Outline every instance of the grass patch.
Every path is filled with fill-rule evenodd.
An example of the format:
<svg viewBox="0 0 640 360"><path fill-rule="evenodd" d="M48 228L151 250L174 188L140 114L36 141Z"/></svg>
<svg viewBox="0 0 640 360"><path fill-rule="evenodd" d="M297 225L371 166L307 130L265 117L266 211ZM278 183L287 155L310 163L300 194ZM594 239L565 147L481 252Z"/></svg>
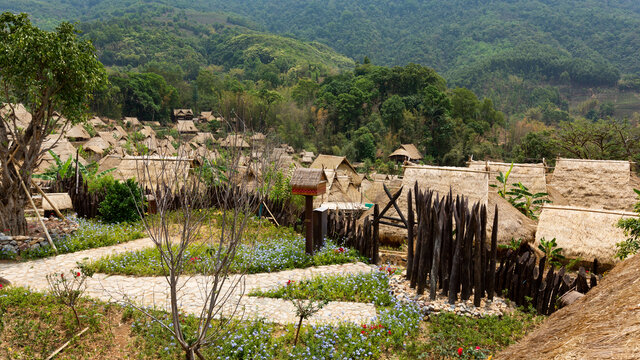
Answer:
<svg viewBox="0 0 640 360"><path fill-rule="evenodd" d="M115 305L110 305L81 298L78 308L82 326L77 326L72 312L52 296L17 287L10 287L0 290L0 359L43 359L85 327L89 327L88 331L80 337L75 339L58 357L66 359L122 359L124 354L128 354L128 326L119 327L121 308Z"/></svg>
<svg viewBox="0 0 640 360"><path fill-rule="evenodd" d="M497 352L520 339L529 331L542 321L543 317L518 310L513 313L499 317L495 316L483 318L473 318L447 313L440 313L430 317L428 329L428 338L423 342L412 343L407 350L407 359L484 359L489 355ZM462 348L462 356L458 355L458 348Z"/></svg>
<svg viewBox="0 0 640 360"><path fill-rule="evenodd" d="M378 306L391 306L393 298L390 292L388 275L384 272L376 272L348 275L321 276L311 279L298 282L292 282L280 288L265 291L257 290L253 291L248 295L272 298L303 299L335 301L344 301L368 303L373 303Z"/></svg>
<svg viewBox="0 0 640 360"><path fill-rule="evenodd" d="M93 220L88 220L81 218L76 219L80 227L74 233L55 239L53 239L59 254L71 253L83 250L115 245L133 240L142 238L146 236L146 232L140 223L130 223L108 224ZM19 258L23 260L42 258L57 255L49 245L39 248L25 251L20 253ZM0 251L0 259L16 259L18 256L14 253L10 254Z"/></svg>
<svg viewBox="0 0 640 360"><path fill-rule="evenodd" d="M245 272L250 274L325 265L348 263L365 260L355 250L347 249L341 250L329 240L322 249L312 256L305 254L305 240L298 235L291 235L285 237L264 240L252 245L240 245L231 267L231 272ZM138 276L161 276L166 273L157 248L149 248L132 252L104 257L86 265L90 271L101 273ZM185 274L207 274L216 260L210 255L209 246L200 244L195 244L188 247L183 256Z"/></svg>

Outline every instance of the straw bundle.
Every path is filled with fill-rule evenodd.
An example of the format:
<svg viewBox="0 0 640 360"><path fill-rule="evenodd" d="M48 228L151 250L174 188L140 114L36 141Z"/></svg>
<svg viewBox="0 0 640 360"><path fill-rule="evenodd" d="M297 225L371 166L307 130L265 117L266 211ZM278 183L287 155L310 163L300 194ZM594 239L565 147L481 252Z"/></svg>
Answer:
<svg viewBox="0 0 640 360"><path fill-rule="evenodd" d="M545 320L540 327L515 344L496 355L495 359L550 359L563 360L568 359L638 359L640 352L640 283L637 278L640 271L640 256L636 255L619 264L605 276L601 282L584 296L571 305L557 311Z"/></svg>
<svg viewBox="0 0 640 360"><path fill-rule="evenodd" d="M564 255L570 258L575 258L579 257L590 262L595 258L602 264L612 264L616 262L615 257L616 248L615 244L626 239L623 231L615 226L621 218L636 217L637 214L627 212L607 210L598 210L554 205L544 207L541 213L536 234L536 245L540 243L540 239L544 238L548 240L555 238Z"/></svg>
<svg viewBox="0 0 640 360"><path fill-rule="evenodd" d="M626 161L612 161L567 159L559 158L557 162L550 185L556 189L568 202L572 206L601 209L620 210L631 210L636 201L636 197L630 182L630 163Z"/></svg>
<svg viewBox="0 0 640 360"><path fill-rule="evenodd" d="M508 189L513 184L521 183L529 189L532 193L547 192L545 173L545 168L543 163L533 164L514 164L508 179ZM500 186L496 178L501 171L505 175L509 170L512 164L496 162L472 161L468 163L470 169L485 171L489 171L490 175L489 184ZM497 191L497 188L492 188L492 191Z"/></svg>
<svg viewBox="0 0 640 360"><path fill-rule="evenodd" d="M113 156L105 156L99 163L99 171L103 171L112 168L117 168L112 174L115 179L123 181L128 179L133 178L144 186L149 187L154 187L160 183L165 182L169 185L182 185L180 184L172 184L174 179L182 180L186 179L192 160L187 158L151 156L129 156L125 157Z"/></svg>

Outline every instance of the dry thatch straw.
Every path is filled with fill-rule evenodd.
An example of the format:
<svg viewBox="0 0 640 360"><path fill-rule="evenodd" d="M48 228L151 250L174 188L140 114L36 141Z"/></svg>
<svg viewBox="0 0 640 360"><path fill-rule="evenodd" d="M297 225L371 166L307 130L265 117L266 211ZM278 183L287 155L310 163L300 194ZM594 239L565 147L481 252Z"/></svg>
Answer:
<svg viewBox="0 0 640 360"><path fill-rule="evenodd" d="M58 210L62 210L73 209L72 201L68 193L48 193L47 196L51 202L55 205ZM53 210L53 208L48 201L44 200L43 199L42 204L43 210Z"/></svg>
<svg viewBox="0 0 640 360"><path fill-rule="evenodd" d="M516 240L521 239L525 242L531 243L535 241L536 225L535 221L527 217L514 207L506 200L496 193L491 192L488 196L488 216L487 229L488 235L491 234L496 204L499 212L498 244L509 244L512 239Z"/></svg>
<svg viewBox="0 0 640 360"><path fill-rule="evenodd" d="M628 161L566 159L560 157L557 161L550 185L554 188L566 199L571 206L616 210L632 210L636 200L630 181L631 166Z"/></svg>
<svg viewBox="0 0 640 360"><path fill-rule="evenodd" d="M108 142L101 137L97 136L93 138L92 138L82 146L85 151L91 151L97 154L102 155L106 149L108 149L110 145Z"/></svg>
<svg viewBox="0 0 640 360"><path fill-rule="evenodd" d="M541 326L520 341L496 355L495 359L553 359L557 360L590 359L638 359L640 352L640 282L637 277L640 272L640 256L636 255L619 264L604 277L600 284L588 292L584 297L567 307L555 312L543 322Z"/></svg>
<svg viewBox="0 0 640 360"><path fill-rule="evenodd" d="M547 192L545 173L545 167L543 163L533 164L526 164L514 163L508 179L508 189L513 184L521 183L529 189L532 193ZM489 183L493 185L499 185L496 179L500 172L506 174L509 170L512 164L498 162L472 161L468 163L470 169L485 171L489 171L490 175ZM497 188L492 188L492 191L497 191Z"/></svg>
<svg viewBox="0 0 640 360"><path fill-rule="evenodd" d="M77 153L76 149L66 138L56 134L53 134L48 136L43 142L42 147L44 149L50 148L52 145L51 151L59 157L62 162L64 162L71 158L75 160ZM34 171L36 174L45 172L48 169L55 164L55 159L48 151L41 156L39 165ZM78 155L78 162L84 165L87 165L87 161ZM56 146L53 146L54 142Z"/></svg>
<svg viewBox="0 0 640 360"><path fill-rule="evenodd" d="M161 181L160 175L172 172L177 173L180 179L186 178L186 174L189 170L189 166L183 164L192 162L192 160L187 158L162 156L130 156L122 157L109 155L103 158L99 163L99 171L103 171L112 168L117 168L111 173L114 179L124 181L130 178L136 179L142 186L149 187L156 187ZM176 183L179 187L181 184Z"/></svg>
<svg viewBox="0 0 640 360"><path fill-rule="evenodd" d="M549 241L555 237L559 247L563 249L563 255L570 258L581 258L586 261L591 261L596 257L601 264L612 264L616 262L615 257L616 248L615 244L626 239L623 231L615 226L620 219L638 216L634 213L608 210L602 210L552 205L545 205L541 213L536 234L536 245L540 243L540 239L544 238Z"/></svg>

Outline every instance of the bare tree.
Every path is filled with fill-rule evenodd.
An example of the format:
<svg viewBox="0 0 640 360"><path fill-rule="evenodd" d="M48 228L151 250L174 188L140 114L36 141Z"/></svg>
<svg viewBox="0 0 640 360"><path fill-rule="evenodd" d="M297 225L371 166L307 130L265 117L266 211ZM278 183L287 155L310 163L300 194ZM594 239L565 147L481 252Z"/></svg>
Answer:
<svg viewBox="0 0 640 360"><path fill-rule="evenodd" d="M143 223L159 254L169 290L167 310L171 313L172 322L169 326L158 321L171 335L185 352L186 359L204 358L202 350L222 338L232 329L242 311L239 304L244 291L244 275L234 262L250 218L254 214L270 187L268 175L278 163L268 158L268 149L243 148L244 135L239 134L235 140L217 153L187 152L181 146L177 158L159 155L143 157L138 162L138 177L142 185L146 187L151 198L155 200L156 214L144 216L142 206L139 210L143 216ZM185 329L180 319L180 304L184 285L196 281L201 292L202 306L198 314L199 323L195 333L185 334ZM189 260L185 255L188 249L197 249L205 246L206 254L201 275L185 275L185 267ZM220 214L218 223L211 222L209 207L216 206ZM130 304L154 320L159 320L143 307L128 298ZM200 165L194 168L194 160Z"/></svg>

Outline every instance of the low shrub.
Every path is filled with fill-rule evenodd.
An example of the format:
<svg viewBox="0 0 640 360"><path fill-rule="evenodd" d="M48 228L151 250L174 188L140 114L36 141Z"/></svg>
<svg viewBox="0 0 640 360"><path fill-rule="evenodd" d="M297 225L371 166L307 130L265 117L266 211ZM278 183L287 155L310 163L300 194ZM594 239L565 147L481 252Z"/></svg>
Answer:
<svg viewBox="0 0 640 360"><path fill-rule="evenodd" d="M140 219L140 211L143 211L144 205L140 187L134 179L129 179L124 182L115 181L107 185L105 199L99 204L98 213L102 220L109 223L133 222Z"/></svg>

